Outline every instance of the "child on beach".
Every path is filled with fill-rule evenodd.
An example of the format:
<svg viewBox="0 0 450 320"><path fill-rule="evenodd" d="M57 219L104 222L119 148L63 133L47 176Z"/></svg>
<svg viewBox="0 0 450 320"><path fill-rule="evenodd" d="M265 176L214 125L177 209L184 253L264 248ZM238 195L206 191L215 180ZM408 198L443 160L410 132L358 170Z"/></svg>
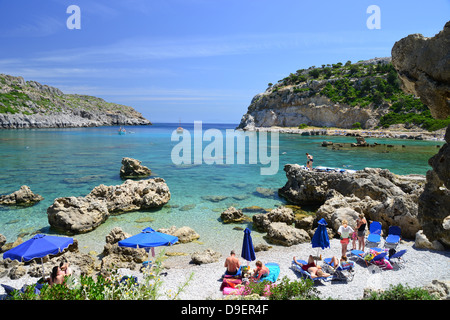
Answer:
<svg viewBox="0 0 450 320"><path fill-rule="evenodd" d="M339 234L341 238L342 252L341 256L346 256L347 248L349 241L349 239L350 235L354 233L354 231L349 225L348 227L348 222L347 220L343 220L341 225L338 230L338 234Z"/></svg>

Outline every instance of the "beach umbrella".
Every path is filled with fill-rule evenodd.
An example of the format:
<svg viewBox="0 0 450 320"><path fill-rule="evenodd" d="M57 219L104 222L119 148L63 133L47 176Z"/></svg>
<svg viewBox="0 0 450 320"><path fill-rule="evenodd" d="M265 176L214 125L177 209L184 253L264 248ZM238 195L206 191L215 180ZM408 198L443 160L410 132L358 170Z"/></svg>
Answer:
<svg viewBox="0 0 450 320"><path fill-rule="evenodd" d="M73 238L46 235L42 234L38 234L30 239L15 247L9 250L3 254L3 258L6 259L17 260L22 262L26 262L36 258L41 258L42 270L43 277L44 277L43 258L48 255L55 255L61 252L66 249L69 245L73 244Z"/></svg>
<svg viewBox="0 0 450 320"><path fill-rule="evenodd" d="M250 234L251 232L249 228L244 229L244 236L241 257L248 261L248 263L256 259L255 254L254 247L252 241L251 235Z"/></svg>
<svg viewBox="0 0 450 320"><path fill-rule="evenodd" d="M327 224L327 222L323 218L318 221L318 227L315 232L313 236L311 241L313 249L314 248L321 248L322 250L330 247L330 243L327 230L326 228ZM319 249L317 249L317 254L319 253Z"/></svg>
<svg viewBox="0 0 450 320"><path fill-rule="evenodd" d="M141 231L141 233L135 235L125 239L118 242L118 245L122 247L143 248L148 252L148 259L150 263L150 251L152 251L154 258L154 247L172 245L178 241L178 237L163 233L155 231L153 228L147 227Z"/></svg>

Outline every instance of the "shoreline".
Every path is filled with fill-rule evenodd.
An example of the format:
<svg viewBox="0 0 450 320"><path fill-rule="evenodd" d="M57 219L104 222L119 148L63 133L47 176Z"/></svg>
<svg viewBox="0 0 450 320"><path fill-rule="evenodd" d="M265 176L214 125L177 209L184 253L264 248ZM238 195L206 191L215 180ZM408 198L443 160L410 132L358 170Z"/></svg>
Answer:
<svg viewBox="0 0 450 320"><path fill-rule="evenodd" d="M402 284L411 288L416 287L424 287L430 285L433 280L450 281L450 269L441 267L449 264L450 251L437 251L425 249L416 249L413 241L402 241L396 251L406 249L404 268L388 270L380 270L365 266L363 262L355 262L355 275L352 281L348 282L341 281L317 282L314 287L319 291L319 295L322 300L329 298L340 300L358 300L362 298L366 288L375 289L388 289L392 285ZM225 270L223 265L227 255L223 254L217 262L207 264L195 265L189 262L191 256L180 256L168 257L163 264L162 285L161 290L162 296L160 300L170 300L168 293L177 291L178 287L186 281L191 273L195 273L192 280L178 298L180 300L215 300L228 299L220 290L222 276ZM312 249L310 242L286 247L275 245L267 251L256 252L256 260L260 260L264 263L274 262L280 265L280 273L276 284L285 276L292 281L301 279L299 273L291 269L291 261L294 256L298 259L307 259L309 254L315 255L319 252L324 257L340 256L340 244L339 239L330 239L330 247L323 250ZM27 274L14 281L7 276L0 278L0 283L19 289L25 284L34 284L38 279ZM143 284L143 276L142 272L122 268L118 270L120 275L136 276L139 282ZM236 252L241 264L246 265L247 261L241 259L239 247ZM75 266L72 266L76 277L80 277ZM0 298L4 293L4 289L0 286ZM255 261L251 261L250 267L255 268ZM347 247L351 250L351 244ZM350 251L346 254L350 257Z"/></svg>
<svg viewBox="0 0 450 320"><path fill-rule="evenodd" d="M424 130L420 131L407 130L403 129L376 129L372 130L368 129L354 129L332 128L310 127L302 129L294 127L284 127L274 126L272 127L255 127L251 129L246 129L243 131L271 132L275 132L289 134L299 134L305 136L355 136L366 138L400 139L419 140L432 141L445 142L444 135L445 137L445 129L440 129L434 132L429 132Z"/></svg>

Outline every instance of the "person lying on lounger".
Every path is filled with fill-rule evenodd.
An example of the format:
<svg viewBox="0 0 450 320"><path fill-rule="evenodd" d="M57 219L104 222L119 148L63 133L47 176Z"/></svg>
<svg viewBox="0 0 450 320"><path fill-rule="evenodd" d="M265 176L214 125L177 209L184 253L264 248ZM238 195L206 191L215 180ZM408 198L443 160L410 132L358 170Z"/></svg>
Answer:
<svg viewBox="0 0 450 320"><path fill-rule="evenodd" d="M299 265L304 270L309 272L311 276L312 279L319 277L328 277L331 275L322 271L320 266L316 266L315 261L314 263L314 259L311 254L308 259L308 263L306 265L298 262L297 261L294 255L293 260L297 265Z"/></svg>

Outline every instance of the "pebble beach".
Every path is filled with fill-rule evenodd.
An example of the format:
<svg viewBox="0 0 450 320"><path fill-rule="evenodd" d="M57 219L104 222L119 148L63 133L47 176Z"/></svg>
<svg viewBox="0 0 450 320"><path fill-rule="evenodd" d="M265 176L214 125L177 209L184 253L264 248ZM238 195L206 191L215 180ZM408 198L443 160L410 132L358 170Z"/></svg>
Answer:
<svg viewBox="0 0 450 320"><path fill-rule="evenodd" d="M400 284L411 287L423 287L429 285L434 280L448 281L450 277L450 251L439 251L416 249L413 241L402 241L397 250L406 249L403 268L390 270L381 270L377 268L367 267L363 261L356 262L355 273L353 280L349 282L338 281L322 282L316 281L315 286L320 293L320 297L324 300L328 298L340 300L358 300L362 298L365 288L378 289L387 289L392 285ZM193 277L184 291L177 298L181 300L216 300L225 298L220 288L224 269L223 264L227 254L225 250L218 262L199 265L190 264L190 256L169 257L166 261L162 276L163 285L161 291L163 295L162 299L170 299L169 292L176 292L179 286L185 283L191 273L193 273ZM256 259L265 263L274 262L279 264L280 270L278 282L285 276L292 280L300 280L300 274L291 269L291 262L293 257L306 260L310 254L314 255L318 252L316 248L311 248L311 243L303 243L289 247L273 246L269 251L256 252ZM24 284L34 284L37 279L27 275L13 281L8 277L0 278L0 283L20 289ZM338 239L330 239L330 248L318 251L324 257L340 256L340 244ZM140 282L143 278L143 273L126 269L119 269L119 274L136 276ZM0 286L0 296L4 297L4 289ZM255 268L255 261L251 261L250 267ZM241 263L245 265L248 262L240 258ZM240 250L236 250L236 255L240 257ZM349 251L347 256L351 257Z"/></svg>

